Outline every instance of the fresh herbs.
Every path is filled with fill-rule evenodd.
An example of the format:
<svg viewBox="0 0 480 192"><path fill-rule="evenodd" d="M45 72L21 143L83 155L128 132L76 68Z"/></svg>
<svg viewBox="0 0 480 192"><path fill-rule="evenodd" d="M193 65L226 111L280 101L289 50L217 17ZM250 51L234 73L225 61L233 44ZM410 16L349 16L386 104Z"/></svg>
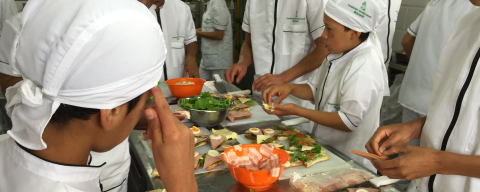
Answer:
<svg viewBox="0 0 480 192"><path fill-rule="evenodd" d="M211 96L209 92L203 92L202 91L201 96L196 96L189 99L182 99L180 103L180 106L188 109L203 110L217 110L224 109L230 107L232 104L230 97L224 100L215 98Z"/></svg>
<svg viewBox="0 0 480 192"><path fill-rule="evenodd" d="M273 138L271 136L270 138L266 139L259 144L265 144L272 143L273 142ZM267 141L269 142L266 142Z"/></svg>
<svg viewBox="0 0 480 192"><path fill-rule="evenodd" d="M252 137L256 137L257 136L251 133L247 133L244 135L248 135Z"/></svg>
<svg viewBox="0 0 480 192"><path fill-rule="evenodd" d="M195 143L195 147L197 147L205 141L201 141L203 142L200 142L196 144Z"/></svg>
<svg viewBox="0 0 480 192"><path fill-rule="evenodd" d="M207 154L205 154L207 153L203 154L202 158L199 160L199 164L202 166L203 166L205 161L206 157Z"/></svg>
<svg viewBox="0 0 480 192"><path fill-rule="evenodd" d="M295 134L296 135L301 133L293 132L295 133L292 133L289 137L290 140L294 140L294 139L307 141L311 140L311 137L309 135L305 135L308 137L304 138L295 138Z"/></svg>
<svg viewBox="0 0 480 192"><path fill-rule="evenodd" d="M290 163L294 163L298 161L299 161L299 156L297 152L297 154L293 153L295 154L290 154L291 158Z"/></svg>
<svg viewBox="0 0 480 192"><path fill-rule="evenodd" d="M193 136L196 138L203 138L205 136Z"/></svg>
<svg viewBox="0 0 480 192"><path fill-rule="evenodd" d="M275 125L274 128L275 126L275 130L287 131L291 131L296 130L292 127L288 126L283 126Z"/></svg>

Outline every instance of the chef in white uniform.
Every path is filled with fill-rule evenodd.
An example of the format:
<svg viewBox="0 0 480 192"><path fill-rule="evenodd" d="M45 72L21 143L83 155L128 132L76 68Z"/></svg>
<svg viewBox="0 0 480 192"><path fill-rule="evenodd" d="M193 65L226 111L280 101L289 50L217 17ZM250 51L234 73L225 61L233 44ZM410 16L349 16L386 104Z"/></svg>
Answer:
<svg viewBox="0 0 480 192"><path fill-rule="evenodd" d="M190 8L187 4L179 0L157 0L149 9L157 20L163 32L167 49L167 55L166 64L164 67L164 76L162 76L161 81L177 78L186 77L200 78L199 73L198 66L196 62L197 45L196 40L197 42L196 30Z"/></svg>
<svg viewBox="0 0 480 192"><path fill-rule="evenodd" d="M106 109L110 109L125 103L143 93L155 85L161 75L161 69L165 56L165 48L162 44L163 38L158 26L148 10L140 3L126 0L76 1L60 1L46 0L29 2L21 16L13 18L8 31L2 31L12 41L6 41L2 35L2 54L10 49L11 57L5 56L11 65L11 72L16 76L22 76L23 80L7 90L7 110L13 121L13 128L0 144L1 158L0 172L8 174L1 177L0 191L70 191L74 190L87 191L126 191L130 158L127 138L129 131L105 148L99 149L70 149L68 153L76 158L79 151L88 152L79 159L85 159L84 164L66 165L73 161L78 163L78 159L60 160L50 159L46 153L58 154L54 151L60 147L50 139L42 140L51 134L50 119L60 107L60 103L88 108L92 107ZM147 50L159 50L155 57L148 51L140 51L135 47L143 47ZM130 65L134 63L136 67L119 67L119 63ZM99 154L91 151L108 151ZM111 74L111 69L116 69L115 75ZM107 138L97 139L99 141L107 141ZM76 138L69 138L69 141L73 142ZM45 130L50 130L47 134L43 134ZM160 43L152 43L152 39ZM75 146L83 146L77 142ZM100 69L98 63L103 63ZM118 57L124 55L129 57Z"/></svg>
<svg viewBox="0 0 480 192"><path fill-rule="evenodd" d="M4 21L12 17L19 12L17 8L16 3L14 0L0 0L0 33L2 32L3 28Z"/></svg>
<svg viewBox="0 0 480 192"><path fill-rule="evenodd" d="M255 66L255 72L252 95L254 100L261 102L262 98L261 91L269 86L290 83L296 83L305 82L309 77L313 76L328 53L324 46L320 37L324 29L323 16L323 11L326 1L322 0L300 0L296 1L284 0L273 1L257 0L248 0L246 4L242 28L247 33L246 38L241 50L239 61L228 69L225 75L227 82L232 83L236 80L237 84L241 81L247 72L247 67L253 63ZM293 97L288 97L283 103L294 103L303 107L312 109L315 107L309 102ZM307 130L311 130L312 124L308 124L302 128Z"/></svg>
<svg viewBox="0 0 480 192"><path fill-rule="evenodd" d="M431 101L427 116L410 122L380 127L366 146L370 152L383 155L404 154L401 158L385 161L374 161L373 163L380 172L390 178L413 180L407 191L412 192L445 192L450 191L475 192L480 189L480 132L478 120L480 116L479 112L480 104L478 97L480 93L480 61L480 24L480 8L475 8L457 21L441 52L433 86ZM421 138L420 146L402 146L409 141L416 138ZM480 0L470 0L475 5L480 7Z"/></svg>
<svg viewBox="0 0 480 192"><path fill-rule="evenodd" d="M457 20L475 7L468 1L446 0L440 1L430 1L422 13L411 25L408 29L402 41L402 45L407 55L410 59L406 73L400 90L398 102L404 107L402 115L402 122L408 122L426 116L431 99L433 84L440 55L440 53ZM408 144L417 145L421 142L417 138Z"/></svg>
<svg viewBox="0 0 480 192"><path fill-rule="evenodd" d="M312 101L315 106L315 110L305 109L293 104L281 105L275 105L273 113L266 110L267 113L279 115L296 115L304 117L315 122L314 132L316 137L322 140L368 168L375 170L369 161L361 157L351 154L349 150L367 151L363 145L371 136L379 125L380 111L383 97L389 95L388 82L382 51L381 44L375 31L386 18L388 10L382 1L374 0L361 1L353 0L328 1L325 10L325 20L326 28L322 35L326 46L330 53L324 61L318 72L305 84L289 84L267 88L263 93L264 100L270 103L272 96L278 96L280 101L289 94L299 98Z"/></svg>
<svg viewBox="0 0 480 192"><path fill-rule="evenodd" d="M231 16L225 0L208 0L206 4L207 8L203 16L202 28L197 29L197 36L202 37L202 60L200 66L200 78L208 80L213 80L213 74L217 74L223 78L226 71L233 63L233 36L231 21Z"/></svg>
<svg viewBox="0 0 480 192"><path fill-rule="evenodd" d="M382 47L382 51L384 58L384 62L386 66L387 70L388 69L392 56L392 51L393 39L395 32L398 15L401 6L402 0L383 0L384 3L387 7L388 12L387 13L388 15L386 21L381 24L380 25L377 30L377 34L380 41Z"/></svg>

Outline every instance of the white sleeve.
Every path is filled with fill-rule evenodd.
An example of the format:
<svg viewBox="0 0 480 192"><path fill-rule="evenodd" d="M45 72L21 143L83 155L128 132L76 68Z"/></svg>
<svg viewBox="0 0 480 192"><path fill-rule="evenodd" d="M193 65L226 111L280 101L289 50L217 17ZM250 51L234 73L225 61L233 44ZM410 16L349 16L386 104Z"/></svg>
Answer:
<svg viewBox="0 0 480 192"><path fill-rule="evenodd" d="M197 41L196 30L192 15L191 14L190 8L188 5L184 5L186 6L186 16L187 18L185 30L185 34L184 41L185 45L187 45L189 44Z"/></svg>
<svg viewBox="0 0 480 192"><path fill-rule="evenodd" d="M314 40L320 37L322 34L324 30L325 26L324 21L323 22L324 16L325 0L311 0L306 2L308 3L307 10L307 20L309 27L310 33L312 37Z"/></svg>
<svg viewBox="0 0 480 192"><path fill-rule="evenodd" d="M213 23L214 28L218 30L226 30L230 18L230 13L224 1L223 2L219 1L214 1L212 5L212 9Z"/></svg>
<svg viewBox="0 0 480 192"><path fill-rule="evenodd" d="M407 30L408 33L415 37L416 37L416 36L418 32L419 27L421 24L421 23L425 10L427 10L426 8L417 18L410 26Z"/></svg>
<svg viewBox="0 0 480 192"><path fill-rule="evenodd" d="M19 22L19 19L13 18L12 19L8 19L4 22L3 29L0 36L0 73L12 76L22 77L19 75L14 74L13 69L10 64L11 63L10 54L11 49L13 44L13 42L18 30L17 27L14 22Z"/></svg>
<svg viewBox="0 0 480 192"><path fill-rule="evenodd" d="M10 18L19 12L18 11L16 4L14 0L8 0L4 1L0 1L0 33L3 29L2 24L3 26L4 21Z"/></svg>
<svg viewBox="0 0 480 192"><path fill-rule="evenodd" d="M250 33L251 33L250 26L250 14L249 16L250 8L250 0L247 0L245 8L244 16L243 21L242 28L245 32Z"/></svg>
<svg viewBox="0 0 480 192"><path fill-rule="evenodd" d="M351 66L344 80L343 85L341 88L340 109L338 112L341 118L345 124L350 130L355 131L362 121L366 114L378 99L383 99L383 95L379 95L382 88L383 90L383 77L381 67L375 67L381 65L381 63L377 64L373 63L373 59L368 59L368 57L359 57L352 62L354 62Z"/></svg>

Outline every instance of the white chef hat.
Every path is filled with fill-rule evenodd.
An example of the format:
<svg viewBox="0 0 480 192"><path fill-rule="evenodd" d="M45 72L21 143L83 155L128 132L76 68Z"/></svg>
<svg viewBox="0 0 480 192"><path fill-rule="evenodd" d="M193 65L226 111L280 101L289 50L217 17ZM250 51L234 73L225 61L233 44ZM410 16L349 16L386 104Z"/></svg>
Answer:
<svg viewBox="0 0 480 192"><path fill-rule="evenodd" d="M388 14L386 5L380 0L329 0L326 6L325 10L325 14L334 20L343 25L355 31L364 33L369 32L369 39L374 47L379 59L383 64L384 58L382 50L381 44L378 37L376 32L378 28L382 23L386 21L387 15ZM389 95L388 79L385 66L383 66L384 75L385 83L385 96Z"/></svg>
<svg viewBox="0 0 480 192"><path fill-rule="evenodd" d="M22 24L14 41L14 45L11 52L12 64L15 73L21 74L24 80L7 89L7 112L12 119L13 128L7 133L20 144L30 149L41 150L47 147L42 138L43 130L61 103L85 108L106 109L111 109L124 104L155 86L161 77L166 54L164 39L158 24L145 6L137 1L127 0L30 0L23 12Z"/></svg>

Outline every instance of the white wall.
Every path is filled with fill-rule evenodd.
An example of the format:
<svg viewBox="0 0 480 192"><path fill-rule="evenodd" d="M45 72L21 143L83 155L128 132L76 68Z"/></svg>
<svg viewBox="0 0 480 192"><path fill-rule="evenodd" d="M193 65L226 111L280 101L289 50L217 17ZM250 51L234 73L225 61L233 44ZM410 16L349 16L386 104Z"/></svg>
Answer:
<svg viewBox="0 0 480 192"><path fill-rule="evenodd" d="M398 17L396 28L393 41L393 51L402 50L401 41L406 33L408 28L414 20L418 17L430 0L402 0L402 2Z"/></svg>

